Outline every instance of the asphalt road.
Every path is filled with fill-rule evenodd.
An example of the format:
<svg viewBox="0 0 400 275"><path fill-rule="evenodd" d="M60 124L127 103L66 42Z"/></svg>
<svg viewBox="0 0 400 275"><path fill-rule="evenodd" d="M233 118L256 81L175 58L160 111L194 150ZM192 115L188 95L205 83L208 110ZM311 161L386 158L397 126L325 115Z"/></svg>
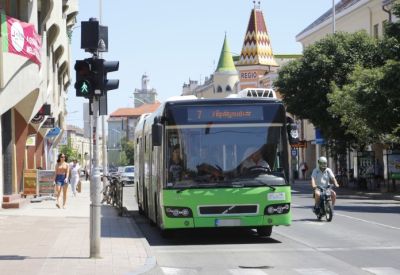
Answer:
<svg viewBox="0 0 400 275"><path fill-rule="evenodd" d="M275 227L270 238L259 237L253 230L233 229L179 231L170 239L162 238L158 229L150 225L148 220L133 211L134 218L147 240L157 261L157 267L146 274L188 275L195 274L233 274L254 275L277 274L371 274L387 275L400 274L400 202L389 200L372 200L366 196L358 195L338 190L339 197L332 222L317 221L311 210L312 201L309 185L294 185L292 206L293 222L290 227ZM135 210L132 187L132 194L125 197L130 209Z"/></svg>

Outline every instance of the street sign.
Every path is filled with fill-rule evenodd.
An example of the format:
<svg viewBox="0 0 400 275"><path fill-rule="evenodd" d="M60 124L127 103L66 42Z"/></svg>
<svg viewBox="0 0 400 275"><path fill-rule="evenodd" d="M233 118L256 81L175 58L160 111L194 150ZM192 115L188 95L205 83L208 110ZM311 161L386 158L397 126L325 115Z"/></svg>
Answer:
<svg viewBox="0 0 400 275"><path fill-rule="evenodd" d="M296 157L297 155L297 149L293 148L292 147L291 152L292 157Z"/></svg>
<svg viewBox="0 0 400 275"><path fill-rule="evenodd" d="M307 141L305 140L301 140L296 144L292 144L290 145L294 148L307 148Z"/></svg>

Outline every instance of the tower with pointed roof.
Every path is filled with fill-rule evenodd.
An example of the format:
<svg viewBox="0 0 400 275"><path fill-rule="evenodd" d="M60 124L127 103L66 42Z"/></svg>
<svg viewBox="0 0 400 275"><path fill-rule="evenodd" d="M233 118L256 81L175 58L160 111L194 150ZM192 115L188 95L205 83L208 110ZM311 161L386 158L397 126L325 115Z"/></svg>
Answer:
<svg viewBox="0 0 400 275"><path fill-rule="evenodd" d="M189 80L188 84L184 83L182 93L183 95L187 95L191 94L196 96L200 98L222 98L234 93L238 92L239 79L239 75L234 63L233 59L232 54L228 45L227 37L225 33L224 42L221 51L218 64L216 70L211 76L206 78L203 84L199 85L197 81Z"/></svg>
<svg viewBox="0 0 400 275"><path fill-rule="evenodd" d="M224 41L219 59L218 65L214 74L214 82L213 82L215 97L217 98L222 97L226 97L228 94L237 92L237 87L239 79L238 72L234 64L233 59L227 40L226 34L225 33Z"/></svg>
<svg viewBox="0 0 400 275"><path fill-rule="evenodd" d="M157 94L156 89L152 88L150 88L149 83L150 79L146 73L142 76L142 88L140 89L135 89L134 94L134 107L138 107L144 104L154 104L156 100Z"/></svg>
<svg viewBox="0 0 400 275"><path fill-rule="evenodd" d="M279 67L274 58L270 39L264 19L263 13L260 8L260 6L255 4L251 12L249 21L240 57L236 63L236 67L239 71L240 80L239 89L241 90L245 88L258 87L260 86L259 79L272 70L274 67Z"/></svg>

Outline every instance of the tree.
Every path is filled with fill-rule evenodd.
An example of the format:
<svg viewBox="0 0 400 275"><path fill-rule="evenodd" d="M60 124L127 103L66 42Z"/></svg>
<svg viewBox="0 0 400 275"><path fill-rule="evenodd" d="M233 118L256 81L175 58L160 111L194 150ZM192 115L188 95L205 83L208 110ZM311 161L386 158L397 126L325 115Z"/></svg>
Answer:
<svg viewBox="0 0 400 275"><path fill-rule="evenodd" d="M337 33L330 35L307 47L304 51L303 57L298 60L290 62L279 71L278 78L274 83L283 98L289 112L303 119L308 119L318 128L320 128L323 135L339 153L343 153L348 143L353 143L355 139L351 132L347 131L346 126L341 124L341 120L337 113L332 113L328 111L331 104L328 99L328 95L332 93L336 88L340 89L351 81L350 77L355 68L359 66L366 68L373 68L384 63L383 57L379 51L379 46L378 42L363 31L353 33Z"/></svg>
<svg viewBox="0 0 400 275"><path fill-rule="evenodd" d="M128 165L133 165L134 163L134 145L133 141L129 141L126 137L121 140L121 144L122 150L125 154L126 160L127 158Z"/></svg>
<svg viewBox="0 0 400 275"><path fill-rule="evenodd" d="M334 92L328 96L331 106L329 110L340 117L342 125L347 128L347 132L355 136L358 142L362 144L367 144L377 142L388 143L400 143L400 84L398 80L400 76L400 22L390 23L386 26L386 34L383 40L379 41L381 52L379 53L381 57L385 62L380 66L373 68L368 68L361 66L357 66L350 76L350 82L342 87L334 86ZM394 5L393 12L395 15L400 16L400 3L399 1Z"/></svg>
<svg viewBox="0 0 400 275"><path fill-rule="evenodd" d="M61 153L67 156L68 160L76 159L79 160L79 152L72 147L72 143L70 138L69 137L67 144L68 145L61 145L59 148L60 153Z"/></svg>

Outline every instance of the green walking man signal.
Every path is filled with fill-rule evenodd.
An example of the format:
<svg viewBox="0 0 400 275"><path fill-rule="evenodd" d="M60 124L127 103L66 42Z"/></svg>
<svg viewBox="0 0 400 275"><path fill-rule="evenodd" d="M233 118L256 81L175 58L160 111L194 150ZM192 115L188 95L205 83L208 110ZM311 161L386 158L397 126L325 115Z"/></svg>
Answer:
<svg viewBox="0 0 400 275"><path fill-rule="evenodd" d="M110 90L118 89L119 85L119 79L108 79L107 73L111 72L118 71L119 67L119 61L107 61L103 59L92 58L88 58L83 60L77 60L75 64L74 68L76 72L76 80L75 84L76 94L77 97L93 98L95 94L95 90L99 90L101 92L97 95L101 95L106 92Z"/></svg>
<svg viewBox="0 0 400 275"><path fill-rule="evenodd" d="M75 64L74 68L76 72L76 84L75 82L76 96L81 97L89 98L94 96L94 90L96 85L95 83L96 77L96 73L93 69L93 65L94 63L92 57L84 60L77 60Z"/></svg>

